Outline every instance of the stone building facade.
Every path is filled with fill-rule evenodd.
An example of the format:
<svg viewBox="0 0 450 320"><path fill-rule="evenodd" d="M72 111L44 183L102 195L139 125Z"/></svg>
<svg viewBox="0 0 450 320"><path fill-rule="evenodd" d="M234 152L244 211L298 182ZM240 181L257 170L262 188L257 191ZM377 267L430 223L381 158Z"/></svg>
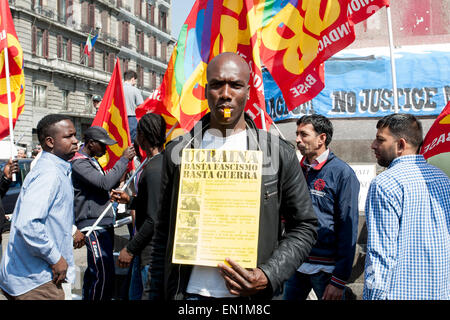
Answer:
<svg viewBox="0 0 450 320"><path fill-rule="evenodd" d="M51 113L62 113L72 116L80 139L85 129L90 126L95 114L92 104L92 95L103 95L108 84L116 59L120 59L122 72L133 69L138 75L138 87L142 92L144 99L160 84L176 40L170 34L171 0L47 0L8 0L18 37L24 53L24 64L26 84L25 110L20 116L15 128L15 140L30 151L37 143L36 128L38 121L44 116ZM88 34L98 37L89 58L83 52Z"/></svg>

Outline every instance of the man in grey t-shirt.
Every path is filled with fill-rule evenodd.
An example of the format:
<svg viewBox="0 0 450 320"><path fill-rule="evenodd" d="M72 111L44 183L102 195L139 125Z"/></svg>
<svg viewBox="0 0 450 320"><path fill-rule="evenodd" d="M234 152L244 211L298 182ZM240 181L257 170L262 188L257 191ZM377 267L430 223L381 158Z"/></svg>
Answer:
<svg viewBox="0 0 450 320"><path fill-rule="evenodd" d="M129 71L124 72L124 82L123 87L126 106L129 126L130 132L131 141L134 141L136 137L136 132L137 122L135 112L136 107L144 102L142 95L139 89L135 87L137 80L137 73L131 70L127 70Z"/></svg>

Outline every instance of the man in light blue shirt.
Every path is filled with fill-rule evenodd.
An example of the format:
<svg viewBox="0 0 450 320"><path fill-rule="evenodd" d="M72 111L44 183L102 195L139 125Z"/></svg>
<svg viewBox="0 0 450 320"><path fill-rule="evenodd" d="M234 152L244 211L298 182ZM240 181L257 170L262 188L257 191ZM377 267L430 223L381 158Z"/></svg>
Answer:
<svg viewBox="0 0 450 320"><path fill-rule="evenodd" d="M69 117L62 115L48 115L39 122L37 128L38 137L43 149L42 155L31 172L26 176L12 218L9 244L0 264L0 287L7 298L13 300L64 300L64 293L61 284L66 281L73 282L75 273L74 268L72 228L74 221L73 202L74 194L71 179L71 164L67 161L73 157L78 148L75 128Z"/></svg>
<svg viewBox="0 0 450 320"><path fill-rule="evenodd" d="M372 146L379 165L388 168L376 177L370 185L365 208L368 233L363 300L397 300L418 299L434 300L441 299L450 300L450 179L439 169L427 163L422 155L417 154L422 142L422 125L414 116L407 114L392 114L379 120L377 127L377 134Z"/></svg>

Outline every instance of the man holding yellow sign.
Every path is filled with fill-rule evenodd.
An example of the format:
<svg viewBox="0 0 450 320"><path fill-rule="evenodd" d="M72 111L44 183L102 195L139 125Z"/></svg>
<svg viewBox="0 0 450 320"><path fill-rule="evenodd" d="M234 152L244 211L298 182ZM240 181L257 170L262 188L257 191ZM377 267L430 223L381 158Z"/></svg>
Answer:
<svg viewBox="0 0 450 320"><path fill-rule="evenodd" d="M280 292L283 284L303 262L316 240L317 219L313 209L307 187L293 146L276 136L257 128L244 109L249 96L250 69L245 60L235 53L226 52L215 57L208 64L206 94L210 112L197 123L191 132L172 141L167 146L163 166L160 205L153 243L150 286L148 294L150 299L200 299L242 297L249 297L269 299Z"/></svg>

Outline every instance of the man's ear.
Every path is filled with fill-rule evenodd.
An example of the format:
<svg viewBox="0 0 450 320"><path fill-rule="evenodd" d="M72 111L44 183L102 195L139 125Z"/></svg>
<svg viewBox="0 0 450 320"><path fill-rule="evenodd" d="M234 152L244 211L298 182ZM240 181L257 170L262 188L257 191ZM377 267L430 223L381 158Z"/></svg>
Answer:
<svg viewBox="0 0 450 320"><path fill-rule="evenodd" d="M324 146L326 142L327 137L326 134L327 133L321 133L319 136L320 141Z"/></svg>
<svg viewBox="0 0 450 320"><path fill-rule="evenodd" d="M405 139L404 138L400 138L399 140L398 138L397 145L397 153L400 155L402 155L406 149L407 147L407 143Z"/></svg>
<svg viewBox="0 0 450 320"><path fill-rule="evenodd" d="M54 146L54 138L50 136L47 136L44 141L46 146L47 146L48 149L53 150Z"/></svg>

